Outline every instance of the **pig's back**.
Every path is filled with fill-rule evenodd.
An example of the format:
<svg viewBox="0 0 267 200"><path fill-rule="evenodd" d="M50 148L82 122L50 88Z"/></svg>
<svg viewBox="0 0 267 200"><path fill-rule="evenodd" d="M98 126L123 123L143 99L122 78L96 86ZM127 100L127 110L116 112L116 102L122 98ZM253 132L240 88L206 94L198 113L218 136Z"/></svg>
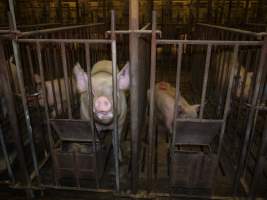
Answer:
<svg viewBox="0 0 267 200"><path fill-rule="evenodd" d="M106 72L112 74L112 61L108 60L103 60L101 61L100 61L95 64L94 65L91 72L92 76L96 74L97 73L102 72Z"/></svg>

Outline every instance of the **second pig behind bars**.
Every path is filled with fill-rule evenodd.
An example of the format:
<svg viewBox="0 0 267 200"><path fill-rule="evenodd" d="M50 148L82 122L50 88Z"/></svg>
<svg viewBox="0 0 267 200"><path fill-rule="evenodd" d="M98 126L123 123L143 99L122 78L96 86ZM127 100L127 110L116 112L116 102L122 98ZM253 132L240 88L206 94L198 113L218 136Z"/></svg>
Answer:
<svg viewBox="0 0 267 200"><path fill-rule="evenodd" d="M174 116L173 117L175 106L175 100L176 88L172 87L170 83L161 81L163 82L158 82L155 87L155 109L157 117L157 118L168 130L171 134L172 131ZM181 95L180 94L178 105L178 117L181 118L197 118L200 105L199 104L191 105L189 104L185 98ZM150 92L148 90L148 96L150 96Z"/></svg>
<svg viewBox="0 0 267 200"><path fill-rule="evenodd" d="M93 111L95 124L98 131L107 130L112 130L113 128L114 113L113 108L113 90L112 67L112 61L107 60L103 60L96 63L93 67L91 73L92 86L93 100ZM118 102L117 106L118 126L118 132L119 142L121 137L122 133L123 126L126 120L127 108L126 96L124 91L129 89L130 82L129 79L129 63L127 62L121 71L117 75L118 84L117 97ZM78 92L80 95L80 115L81 119L86 120L90 120L88 109L90 105L88 97L88 77L78 62L74 67L73 71L76 82Z"/></svg>

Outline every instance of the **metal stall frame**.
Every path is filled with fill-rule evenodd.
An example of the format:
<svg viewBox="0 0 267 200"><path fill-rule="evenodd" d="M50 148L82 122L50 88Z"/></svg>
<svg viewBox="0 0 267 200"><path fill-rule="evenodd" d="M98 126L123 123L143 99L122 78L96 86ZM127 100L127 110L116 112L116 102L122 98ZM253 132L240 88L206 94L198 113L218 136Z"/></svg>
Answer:
<svg viewBox="0 0 267 200"><path fill-rule="evenodd" d="M173 131L173 136L171 146L171 157L173 158L175 142L176 140L175 138L177 134L176 129L178 123L183 122L189 122L212 123L220 123L221 125L219 136L219 143L217 148L215 170L217 171L219 161L222 149L222 145L225 132L226 125L228 113L229 113L232 87L233 87L234 75L237 71L237 58L239 47L244 46L263 46L261 59L260 64L261 68L263 68L264 62L264 58L265 46L267 45L267 41L240 41L200 40L161 40L156 38L155 29L156 31L156 15L153 11L152 34L151 56L150 93L150 103L149 126L149 146L150 144L149 152L149 156L150 154L148 169L153 169L152 157L153 153L153 147L155 124L154 125L155 93L155 84L156 62L156 47L158 44L163 45L178 45L178 50L177 55L178 59L177 64L176 90L175 107L175 111L173 114L174 118ZM182 56L182 50L183 45L189 45L206 45L207 51L205 65L204 79L202 87L201 103L199 119L181 119L177 118L177 104L180 94L179 90L180 84L180 76ZM222 119L203 119L203 114L205 103L207 83L209 68L210 64L211 50L213 46L218 46L220 45L225 46L229 46L234 47L234 60L230 75L230 78L227 91L226 102L224 108L223 115ZM148 175L148 185L151 185L152 181L152 171ZM256 97L257 92L254 94L255 102L256 104ZM259 82L258 78L257 84L259 88ZM259 77L261 73L259 71L258 75ZM171 168L171 173L172 174L173 168ZM246 144L242 147L246 148ZM190 195L186 195L186 196L190 198ZM257 106L253 104L252 107ZM238 169L238 174L240 171ZM243 159L243 156L240 157ZM172 175L169 177L173 177Z"/></svg>

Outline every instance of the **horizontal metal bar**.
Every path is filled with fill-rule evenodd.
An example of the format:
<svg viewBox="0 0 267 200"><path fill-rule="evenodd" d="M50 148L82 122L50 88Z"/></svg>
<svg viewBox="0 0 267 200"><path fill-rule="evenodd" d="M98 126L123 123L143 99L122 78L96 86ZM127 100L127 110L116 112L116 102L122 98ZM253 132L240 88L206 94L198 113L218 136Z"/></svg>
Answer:
<svg viewBox="0 0 267 200"><path fill-rule="evenodd" d="M112 40L102 39L18 39L17 41L21 43L23 42L30 43L34 43L38 42L43 43L80 43L97 44L106 44L111 43Z"/></svg>
<svg viewBox="0 0 267 200"><path fill-rule="evenodd" d="M74 29L84 28L96 26L104 25L104 23L95 23L93 24L82 25L70 26L66 26L62 27L54 28L39 30L25 32L21 32L20 35L21 36L26 36L38 34L43 33L47 33L63 31Z"/></svg>
<svg viewBox="0 0 267 200"><path fill-rule="evenodd" d="M42 24L27 25L18 25L17 28L29 28L42 27L56 25L60 25L60 23L40 23ZM0 29L9 29L9 28L8 24L7 26L1 26Z"/></svg>
<svg viewBox="0 0 267 200"><path fill-rule="evenodd" d="M133 33L140 34L152 34L152 30L144 30L140 29L142 30L117 30L116 29L115 34L129 34ZM157 30L156 33L160 35L161 38L162 32L160 30ZM111 34L111 31L107 31L105 32L106 36L109 34Z"/></svg>
<svg viewBox="0 0 267 200"><path fill-rule="evenodd" d="M32 189L37 190L52 189L70 191L82 191L86 192L103 193L110 193L114 195L116 197L121 197L121 198L125 197L129 197L137 199L139 198L144 199L153 199L157 197L170 197L194 199L203 199L208 200L206 199L221 200L229 200L233 198L230 196L211 196L201 195L201 196L181 194L172 194L168 193L152 192L148 193L144 191L139 191L139 193L135 194L129 194L121 192L116 194L113 190L109 189L101 189L81 188L75 187L61 186L45 185L41 185L41 187L31 186L21 186L18 184L14 186L10 186L11 188L20 189Z"/></svg>
<svg viewBox="0 0 267 200"><path fill-rule="evenodd" d="M157 44L165 45L176 44L184 44L207 45L229 45L245 45L258 46L263 45L263 41L229 41L211 40L168 40L162 39L164 40L157 40Z"/></svg>
<svg viewBox="0 0 267 200"><path fill-rule="evenodd" d="M262 37L267 35L267 32L261 32L257 33L257 32L248 31L240 29L227 27L215 25L208 24L202 23L197 23L197 25L211 28L214 28L227 31L243 34L249 35L257 37Z"/></svg>
<svg viewBox="0 0 267 200"><path fill-rule="evenodd" d="M175 121L180 122L194 122L209 123L221 123L224 121L221 119L191 119L183 118L179 118Z"/></svg>

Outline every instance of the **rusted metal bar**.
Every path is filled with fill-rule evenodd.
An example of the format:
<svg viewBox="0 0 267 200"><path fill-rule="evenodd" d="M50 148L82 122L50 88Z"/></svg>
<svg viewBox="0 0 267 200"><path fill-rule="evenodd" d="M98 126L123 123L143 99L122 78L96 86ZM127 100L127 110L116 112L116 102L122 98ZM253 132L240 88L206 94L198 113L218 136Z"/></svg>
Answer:
<svg viewBox="0 0 267 200"><path fill-rule="evenodd" d="M63 68L64 77L64 81L65 85L64 83L67 98L68 114L68 118L70 118L71 120L72 116L71 102L70 100L69 81L68 76L67 67L66 52L64 43L61 43L61 53Z"/></svg>
<svg viewBox="0 0 267 200"><path fill-rule="evenodd" d="M114 127L112 140L113 138L113 148L115 161L116 181L116 191L119 192L120 190L120 172L119 163L120 139L118 135L118 114L117 110L118 106L118 95L117 90L118 92L117 83L117 58L116 43L115 26L115 13L113 9L111 12L111 27L112 33L111 37L112 41L111 43L112 59L112 70L113 90L113 104L114 120L113 125Z"/></svg>
<svg viewBox="0 0 267 200"><path fill-rule="evenodd" d="M90 123L91 132L93 136L93 141L94 159L95 175L97 188L99 188L99 183L98 170L97 155L96 142L96 138L94 124L94 120L93 115L94 117L93 110L93 96L92 91L91 74L91 68L90 53L90 49L89 44L85 44L85 53L87 70L88 82L88 90L87 90L89 102L88 113L89 113Z"/></svg>
<svg viewBox="0 0 267 200"><path fill-rule="evenodd" d="M259 95L260 85L264 68L266 66L267 48L267 37L265 37L264 44L261 50L261 55L260 59L259 66L257 73L253 96L252 99L251 107L249 112L248 121L245 134L242 150L239 161L237 171L234 182L234 195L237 195L238 188L240 179L243 173L243 170L247 152L248 150L249 139L251 134L251 128L252 128L256 109L258 97Z"/></svg>
<svg viewBox="0 0 267 200"><path fill-rule="evenodd" d="M199 118L202 119L203 117L204 110L205 104L206 95L207 85L208 78L209 72L211 54L211 50L212 46L210 45L208 45L206 59L204 75L204 78L202 90L201 101L200 114Z"/></svg>
<svg viewBox="0 0 267 200"><path fill-rule="evenodd" d="M226 46L239 45L243 45L258 46L263 45L263 41L231 41L213 40L157 40L157 44L165 45L174 44L183 44L200 45L209 45L207 44L216 45Z"/></svg>
<svg viewBox="0 0 267 200"><path fill-rule="evenodd" d="M33 86L34 84L34 73L32 60L31 51L29 46L26 47L26 48L28 60L29 62L30 73L31 77L31 82Z"/></svg>
<svg viewBox="0 0 267 200"><path fill-rule="evenodd" d="M151 58L150 77L150 97L149 102L150 100L149 117L149 129L148 127L149 135L149 144L148 163L148 167L147 171L148 179L148 186L150 186L151 188L153 176L152 170L153 168L153 150L154 150L153 146L154 142L155 126L154 122L155 118L155 91L156 71L156 24L156 11L153 11L152 16L152 30L151 49Z"/></svg>
<svg viewBox="0 0 267 200"><path fill-rule="evenodd" d="M129 45L130 67L130 80L131 84L130 91L130 105L131 109L130 110L135 112L131 112L131 123L132 145L131 143L132 149L132 156L131 167L132 177L131 182L132 192L135 193L137 192L139 171L138 158L139 151L138 146L140 129L139 124L140 124L139 117L139 111L140 113L139 107L140 103L139 102L139 81L140 83L139 76L139 67L138 69L139 63L138 58L139 56L138 51L139 43L138 36L133 31L129 36ZM139 30L139 0L129 0L129 30Z"/></svg>
<svg viewBox="0 0 267 200"><path fill-rule="evenodd" d="M53 163L52 161L53 170L54 174L53 173L54 180L57 186L57 177L55 171L55 160L54 149L53 151L54 144L52 134L51 125L50 127L49 113L49 109L48 104L46 100L47 98L47 94L45 86L44 73L42 59L41 48L40 43L37 42L36 44L39 68L40 72L41 82L44 99L45 116L46 120L48 134L48 138L49 142L50 152L52 159Z"/></svg>
<svg viewBox="0 0 267 200"><path fill-rule="evenodd" d="M58 32L70 30L75 29L77 29L91 27L105 25L102 23L95 23L95 24L79 25L73 26L69 26L54 28L38 30L25 32L21 32L20 35L21 36L27 36L39 34L43 33L47 33Z"/></svg>
<svg viewBox="0 0 267 200"><path fill-rule="evenodd" d="M107 44L111 43L111 40L99 39L41 39L35 38L37 39L20 39L16 40L19 42L28 43L37 43L35 42L44 43L75 43L80 43L97 44Z"/></svg>

